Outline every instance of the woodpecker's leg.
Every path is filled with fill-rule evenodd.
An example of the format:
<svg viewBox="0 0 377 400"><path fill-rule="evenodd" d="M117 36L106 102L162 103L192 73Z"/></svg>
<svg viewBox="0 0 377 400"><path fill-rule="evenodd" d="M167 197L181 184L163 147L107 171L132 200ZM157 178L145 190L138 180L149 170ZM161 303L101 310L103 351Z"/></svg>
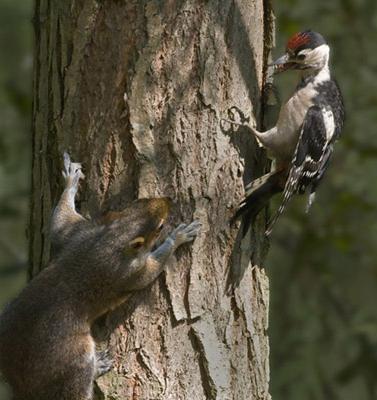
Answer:
<svg viewBox="0 0 377 400"><path fill-rule="evenodd" d="M247 126L248 129L250 129L256 140L259 146L259 147L268 149L271 148L271 143L273 144L275 140L273 139L276 137L277 133L277 129L278 128L274 127L269 130L262 132L259 131L253 127L249 125L242 124L228 119L223 119L220 121L229 123L230 125L243 126Z"/></svg>
<svg viewBox="0 0 377 400"><path fill-rule="evenodd" d="M277 128L276 126L266 131L262 132L261 132L252 127L250 127L250 128L260 147L273 150L274 148L274 144L277 137Z"/></svg>
<svg viewBox="0 0 377 400"><path fill-rule="evenodd" d="M141 289L147 286L153 282L163 270L166 262L173 254L178 247L185 243L193 241L198 234L201 226L200 221L193 221L190 225L183 224L179 225L166 239L159 247L148 255L143 271L134 281L131 289L134 290Z"/></svg>
<svg viewBox="0 0 377 400"><path fill-rule="evenodd" d="M229 118L227 119L223 119L220 121L229 123L231 125L241 126L245 126L249 128L253 134L257 141L259 146L264 148L269 149L274 145L275 139L277 135L277 128L276 126L266 131L262 132L258 131L255 127L251 126L249 117L245 117L244 113L237 107L233 106L228 110L228 114Z"/></svg>
<svg viewBox="0 0 377 400"><path fill-rule="evenodd" d="M65 180L65 188L57 205L52 215L51 232L52 245L58 248L65 243L73 227L80 222L87 221L75 210L75 199L78 189L80 179L84 178L81 165L80 163L72 163L68 153L64 153L64 165L63 176Z"/></svg>

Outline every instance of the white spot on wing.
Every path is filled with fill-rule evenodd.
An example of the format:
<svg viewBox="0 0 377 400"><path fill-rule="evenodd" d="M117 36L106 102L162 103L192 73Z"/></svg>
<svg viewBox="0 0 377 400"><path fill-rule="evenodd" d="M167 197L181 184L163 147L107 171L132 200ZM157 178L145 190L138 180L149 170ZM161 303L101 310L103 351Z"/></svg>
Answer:
<svg viewBox="0 0 377 400"><path fill-rule="evenodd" d="M315 192L314 192L310 194L308 200L307 205L305 211L307 213L308 213L315 199L315 194L316 196Z"/></svg>
<svg viewBox="0 0 377 400"><path fill-rule="evenodd" d="M324 123L326 131L326 137L327 141L331 141L335 131L335 122L333 113L331 110L327 109L324 108L322 111Z"/></svg>

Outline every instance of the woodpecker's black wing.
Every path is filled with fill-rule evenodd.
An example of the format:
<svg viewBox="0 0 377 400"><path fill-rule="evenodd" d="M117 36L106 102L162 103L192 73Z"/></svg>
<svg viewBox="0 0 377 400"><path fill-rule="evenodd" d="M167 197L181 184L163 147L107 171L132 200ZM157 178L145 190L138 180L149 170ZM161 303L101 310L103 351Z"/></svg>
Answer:
<svg viewBox="0 0 377 400"><path fill-rule="evenodd" d="M311 106L308 111L303 122L299 138L291 165L289 173L283 193L283 200L278 210L269 223L266 235L270 234L275 223L284 210L289 201L296 192L304 193L309 186L311 192L308 205L310 206L314 198L315 190L323 176L326 169L333 150L333 143L335 139L335 125L334 116L330 108L315 106Z"/></svg>

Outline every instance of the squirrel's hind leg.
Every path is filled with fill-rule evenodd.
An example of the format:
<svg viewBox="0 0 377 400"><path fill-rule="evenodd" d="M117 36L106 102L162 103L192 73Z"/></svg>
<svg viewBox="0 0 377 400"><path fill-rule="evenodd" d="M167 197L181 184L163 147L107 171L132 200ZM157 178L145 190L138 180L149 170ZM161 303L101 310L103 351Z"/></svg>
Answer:
<svg viewBox="0 0 377 400"><path fill-rule="evenodd" d="M52 389L48 400L56 399L63 400L92 400L93 396L93 387L96 371L96 357L95 344L93 338L88 334L84 335L78 335L72 348L67 348L66 344L62 342L62 348L66 347L66 363L61 371L60 382L58 379L55 385L55 391ZM62 356L62 361L64 361L64 356Z"/></svg>

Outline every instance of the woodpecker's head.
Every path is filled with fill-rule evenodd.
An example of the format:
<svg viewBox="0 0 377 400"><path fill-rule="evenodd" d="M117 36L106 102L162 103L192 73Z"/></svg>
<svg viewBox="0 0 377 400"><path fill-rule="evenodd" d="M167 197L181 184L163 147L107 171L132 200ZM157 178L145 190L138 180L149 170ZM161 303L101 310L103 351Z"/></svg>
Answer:
<svg viewBox="0 0 377 400"><path fill-rule="evenodd" d="M297 33L290 38L287 44L285 54L273 63L275 69L275 73L282 72L290 69L299 70L310 70L315 71L320 70L326 66L327 66L329 58L329 47L321 34L309 30Z"/></svg>

